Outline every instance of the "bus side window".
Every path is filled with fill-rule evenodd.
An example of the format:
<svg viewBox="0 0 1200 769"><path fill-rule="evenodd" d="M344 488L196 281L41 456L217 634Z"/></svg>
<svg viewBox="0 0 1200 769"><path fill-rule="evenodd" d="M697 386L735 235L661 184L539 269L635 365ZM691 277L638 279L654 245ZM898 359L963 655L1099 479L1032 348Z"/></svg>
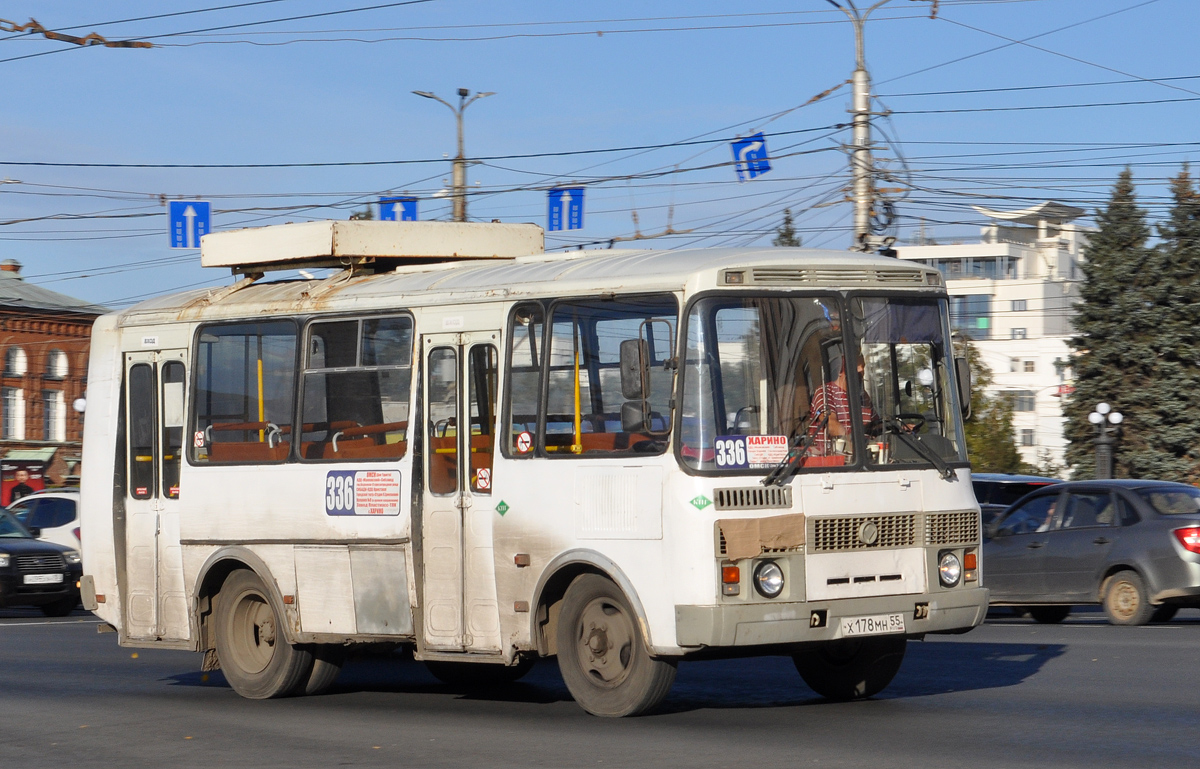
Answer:
<svg viewBox="0 0 1200 769"><path fill-rule="evenodd" d="M290 321L209 325L200 329L195 360L196 386L193 394L191 460L196 463L263 464L287 461L291 446L296 374L296 325Z"/></svg>
<svg viewBox="0 0 1200 769"><path fill-rule="evenodd" d="M495 347L489 344L472 346L469 355L469 368L470 446L470 489L477 494L491 494L494 444L498 354Z"/></svg>
<svg viewBox="0 0 1200 769"><path fill-rule="evenodd" d="M165 496L170 499L177 499L179 495L179 485L184 419L185 366L181 361L167 361L162 368L162 401L163 405L162 448L162 486Z"/></svg>
<svg viewBox="0 0 1200 769"><path fill-rule="evenodd" d="M140 363L130 367L128 374L128 417L129 487L131 496L136 499L148 499L155 495L155 414L157 406L154 369L150 364Z"/></svg>
<svg viewBox="0 0 1200 769"><path fill-rule="evenodd" d="M508 367L509 377L507 391L504 442L506 456L524 458L533 456L533 436L536 432L539 410L538 406L541 389L541 368L544 321L544 313L542 305L531 303L517 306L512 315L509 328Z"/></svg>
<svg viewBox="0 0 1200 769"><path fill-rule="evenodd" d="M338 461L402 458L406 452L411 383L412 321L407 315L364 319L314 322L309 326L303 382L302 419L300 455L303 460Z"/></svg>

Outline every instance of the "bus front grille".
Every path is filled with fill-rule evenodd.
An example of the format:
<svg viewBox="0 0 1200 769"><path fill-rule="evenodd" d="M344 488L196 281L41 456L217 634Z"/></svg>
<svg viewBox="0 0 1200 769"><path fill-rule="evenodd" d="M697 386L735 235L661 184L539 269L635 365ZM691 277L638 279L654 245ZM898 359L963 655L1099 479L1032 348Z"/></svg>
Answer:
<svg viewBox="0 0 1200 769"><path fill-rule="evenodd" d="M768 486L757 486L740 488L720 488L714 489L715 510L791 509L792 505L792 489L788 487Z"/></svg>
<svg viewBox="0 0 1200 769"><path fill-rule="evenodd" d="M926 519L925 542L929 545L940 545L964 543L977 543L979 539L979 530L980 518L979 514L973 511L963 511L929 514Z"/></svg>
<svg viewBox="0 0 1200 769"><path fill-rule="evenodd" d="M811 552L822 552L909 547L917 544L917 530L918 516L914 514L879 515L844 517L810 518L811 528L808 539Z"/></svg>

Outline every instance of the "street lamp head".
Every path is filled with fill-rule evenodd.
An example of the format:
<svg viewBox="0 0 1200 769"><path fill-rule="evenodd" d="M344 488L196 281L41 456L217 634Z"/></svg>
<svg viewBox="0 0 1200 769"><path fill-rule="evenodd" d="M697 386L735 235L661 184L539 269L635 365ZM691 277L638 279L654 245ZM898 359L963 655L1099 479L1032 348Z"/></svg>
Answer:
<svg viewBox="0 0 1200 769"><path fill-rule="evenodd" d="M1094 411L1088 415L1088 420L1091 424L1096 425L1100 425L1104 420L1104 416L1096 411Z"/></svg>
<svg viewBox="0 0 1200 769"><path fill-rule="evenodd" d="M1107 402L1102 402L1096 405L1095 410L1098 414L1105 415L1111 411L1111 407Z"/></svg>
<svg viewBox="0 0 1200 769"><path fill-rule="evenodd" d="M480 98L487 97L493 95L497 92L481 92L483 93L478 93L476 94L476 98Z"/></svg>
<svg viewBox="0 0 1200 769"><path fill-rule="evenodd" d="M1116 425L1120 425L1123 421L1123 415L1119 412L1111 412L1108 416L1108 420L1111 424Z"/></svg>
<svg viewBox="0 0 1200 769"><path fill-rule="evenodd" d="M436 95L430 92L426 91L418 91L414 90L412 93L419 96L432 99L437 99Z"/></svg>

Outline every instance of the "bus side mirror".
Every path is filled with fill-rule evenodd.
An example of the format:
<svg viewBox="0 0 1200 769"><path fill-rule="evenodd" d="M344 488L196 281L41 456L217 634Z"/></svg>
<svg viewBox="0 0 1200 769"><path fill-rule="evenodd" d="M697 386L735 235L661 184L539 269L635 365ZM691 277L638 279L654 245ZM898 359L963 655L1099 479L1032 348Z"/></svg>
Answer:
<svg viewBox="0 0 1200 769"><path fill-rule="evenodd" d="M619 361L622 393L623 397L626 401L643 401L646 397L646 384L649 374L648 351L645 339L630 339L620 342Z"/></svg>
<svg viewBox="0 0 1200 769"><path fill-rule="evenodd" d="M629 433L638 433L643 432L646 428L646 412L642 401L627 401L622 404L620 413L622 428L622 432Z"/></svg>
<svg viewBox="0 0 1200 769"><path fill-rule="evenodd" d="M955 362L956 378L961 411L964 419L970 418L971 414L971 373L969 363L967 357L956 357Z"/></svg>

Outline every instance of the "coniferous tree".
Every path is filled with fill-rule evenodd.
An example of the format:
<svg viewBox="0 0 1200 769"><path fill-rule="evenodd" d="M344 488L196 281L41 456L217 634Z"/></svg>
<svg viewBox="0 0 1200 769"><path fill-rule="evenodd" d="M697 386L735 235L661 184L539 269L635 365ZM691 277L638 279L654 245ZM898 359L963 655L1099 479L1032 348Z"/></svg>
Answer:
<svg viewBox="0 0 1200 769"><path fill-rule="evenodd" d="M801 240L796 234L790 209L784 209L782 222L772 243L776 247L797 247L801 246Z"/></svg>
<svg viewBox="0 0 1200 769"><path fill-rule="evenodd" d="M1094 478L1094 430L1087 418L1097 403L1106 402L1125 415L1124 436L1117 447L1114 476L1129 477L1134 467L1129 460L1150 451L1155 438L1147 433L1144 414L1150 397L1146 387L1156 368L1158 309L1148 296L1161 256L1146 245L1150 234L1145 212L1136 203L1131 170L1121 172L1106 208L1097 212L1098 231L1090 236L1082 267L1085 277L1074 322L1076 335L1069 341L1075 351L1072 360L1075 376L1075 390L1065 404L1068 463L1075 467L1074 478ZM1141 472L1142 464L1139 460L1134 474Z"/></svg>

